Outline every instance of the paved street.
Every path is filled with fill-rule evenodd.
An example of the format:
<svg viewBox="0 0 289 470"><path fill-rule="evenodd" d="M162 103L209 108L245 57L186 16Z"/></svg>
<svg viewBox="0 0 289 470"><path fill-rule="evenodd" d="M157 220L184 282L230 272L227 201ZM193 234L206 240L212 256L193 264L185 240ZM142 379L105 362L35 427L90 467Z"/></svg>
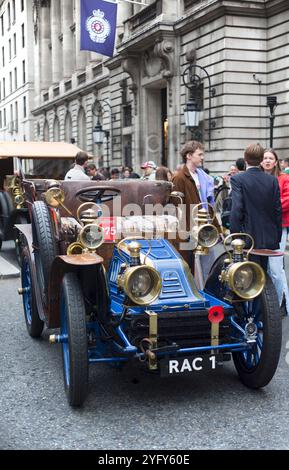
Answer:
<svg viewBox="0 0 289 470"><path fill-rule="evenodd" d="M0 370L0 449L7 449L218 449L289 449L289 407L288 402L289 366L285 360L286 352L289 357L289 343L286 351L286 344L289 340L289 317L283 320L283 347L278 370L273 380L265 389L257 391L248 390L239 382L233 364L229 363L215 373L177 378L161 379L126 367L122 372L106 366L95 366L91 368L89 394L83 409L74 410L69 407L63 389L61 347L49 345L47 333L41 340L31 340L26 331L21 301L16 292L20 283L19 279L0 280L1 303L0 318L2 328L0 348L1 365Z"/></svg>

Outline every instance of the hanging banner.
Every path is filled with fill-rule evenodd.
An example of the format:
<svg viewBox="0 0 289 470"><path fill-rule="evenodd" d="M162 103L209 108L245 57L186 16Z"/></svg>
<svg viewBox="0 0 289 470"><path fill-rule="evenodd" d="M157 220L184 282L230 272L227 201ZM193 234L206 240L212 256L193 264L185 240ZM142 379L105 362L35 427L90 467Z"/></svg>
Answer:
<svg viewBox="0 0 289 470"><path fill-rule="evenodd" d="M93 51L106 56L112 57L114 52L117 17L117 4L102 0L81 0L81 39L80 50L86 50Z"/></svg>

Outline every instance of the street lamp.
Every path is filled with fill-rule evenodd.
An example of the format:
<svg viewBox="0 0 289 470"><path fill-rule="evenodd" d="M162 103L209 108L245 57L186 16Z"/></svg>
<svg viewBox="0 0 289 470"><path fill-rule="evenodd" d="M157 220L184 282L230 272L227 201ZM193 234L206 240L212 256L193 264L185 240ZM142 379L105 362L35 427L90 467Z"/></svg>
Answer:
<svg viewBox="0 0 289 470"><path fill-rule="evenodd" d="M110 105L107 100L100 100L96 99L92 107L92 112L97 118L97 123L93 130L93 139L94 143L101 146L106 138L106 143L107 147L106 149L107 163L107 167L109 167L109 138L112 131L112 109ZM102 113L103 108L107 107L109 109L110 117L110 121L111 131L103 129L103 128L100 122L100 116ZM113 153L113 141L111 138L111 153Z"/></svg>
<svg viewBox="0 0 289 470"><path fill-rule="evenodd" d="M269 120L270 118L270 148L273 148L273 132L275 116L275 110L278 105L276 96L269 95L268 97L267 95L267 106L269 107L270 113Z"/></svg>
<svg viewBox="0 0 289 470"><path fill-rule="evenodd" d="M209 109L208 107L209 115L208 125L209 141L209 150L211 147L211 129L215 126L215 122L211 118L211 98L215 93L215 89L211 85L211 79L209 74L205 68L196 64L190 64L184 71L182 75L182 79L185 86L190 90L191 94L189 101L188 101L184 110L185 113L186 127L190 129L194 129L194 133L197 135L201 135L201 131L198 130L200 119L200 115L202 108L202 85L203 79L200 74L202 72L206 75L203 77L208 79L209 93ZM197 74L197 70L201 72Z"/></svg>
<svg viewBox="0 0 289 470"><path fill-rule="evenodd" d="M197 127L199 126L200 116L200 110L201 112L200 106L197 100L193 98L188 101L184 110L185 114L185 119L186 127L189 128Z"/></svg>

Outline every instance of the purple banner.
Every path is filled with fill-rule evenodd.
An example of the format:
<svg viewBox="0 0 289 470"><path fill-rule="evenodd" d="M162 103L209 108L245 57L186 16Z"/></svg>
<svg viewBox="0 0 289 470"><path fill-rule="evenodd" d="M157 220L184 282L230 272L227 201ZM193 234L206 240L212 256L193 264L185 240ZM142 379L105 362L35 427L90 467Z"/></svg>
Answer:
<svg viewBox="0 0 289 470"><path fill-rule="evenodd" d="M102 0L81 0L81 39L80 50L86 50L93 51L106 56L112 57L114 52L117 17L117 4Z"/></svg>

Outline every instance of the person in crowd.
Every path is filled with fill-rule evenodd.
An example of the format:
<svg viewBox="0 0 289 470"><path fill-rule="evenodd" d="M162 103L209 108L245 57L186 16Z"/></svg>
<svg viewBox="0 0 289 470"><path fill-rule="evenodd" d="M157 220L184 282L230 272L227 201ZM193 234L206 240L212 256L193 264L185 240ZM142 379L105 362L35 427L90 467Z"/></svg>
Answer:
<svg viewBox="0 0 289 470"><path fill-rule="evenodd" d="M110 173L111 180L116 180L120 179L120 172L118 168L113 168Z"/></svg>
<svg viewBox="0 0 289 470"><path fill-rule="evenodd" d="M209 202L210 204L214 204L214 179L209 175L207 175L201 167L204 159L204 148L203 144L197 141L188 141L182 148L180 153L183 159L184 165L182 169L173 178L174 190L184 193L184 203L186 206L186 220L187 230L190 230L191 222L191 206L203 202Z"/></svg>
<svg viewBox="0 0 289 470"><path fill-rule="evenodd" d="M235 163L236 169L237 167L238 172L241 172L246 171L246 166L244 158L238 158Z"/></svg>
<svg viewBox="0 0 289 470"><path fill-rule="evenodd" d="M131 177L131 172L129 168L127 167L125 167L122 174L122 179L130 179Z"/></svg>
<svg viewBox="0 0 289 470"><path fill-rule="evenodd" d="M289 158L286 158L281 161L281 168L283 173L285 173L289 174Z"/></svg>
<svg viewBox="0 0 289 470"><path fill-rule="evenodd" d="M168 167L160 166L162 167L158 167L156 171L156 175L155 179L158 180L168 181L171 182L173 177L171 172Z"/></svg>
<svg viewBox="0 0 289 470"><path fill-rule="evenodd" d="M130 178L135 179L139 179L140 177L140 175L138 173L134 172L133 168L129 166L127 168L129 169L130 173Z"/></svg>
<svg viewBox="0 0 289 470"><path fill-rule="evenodd" d="M156 178L156 172L157 166L154 161L147 161L141 165L141 169L145 170L144 171L144 173L141 179L146 180L155 180Z"/></svg>
<svg viewBox="0 0 289 470"><path fill-rule="evenodd" d="M230 177L233 176L238 173L238 169L236 165L231 165L230 168L229 173L228 173Z"/></svg>
<svg viewBox="0 0 289 470"><path fill-rule="evenodd" d="M178 164L177 164L176 168L173 172L173 177L177 175L179 172L180 171L183 169L184 165L184 163L180 163Z"/></svg>
<svg viewBox="0 0 289 470"><path fill-rule="evenodd" d="M282 211L282 236L279 248L283 253L285 251L287 238L287 230L289 226L289 175L281 172L281 168L277 153L274 149L265 150L263 159L261 165L265 172L278 178L278 180L280 191ZM287 314L289 316L289 294L285 271L284 268L284 256L269 257L268 272L275 286L278 295L279 305L281 306L284 296Z"/></svg>
<svg viewBox="0 0 289 470"><path fill-rule="evenodd" d="M254 247L257 249L269 249L274 250L279 249L282 231L281 227L282 217L281 209L280 192L277 178L262 171L260 167L264 154L264 148L258 143L252 143L245 149L244 156L247 170L231 177L231 187L232 207L230 215L230 229L231 233L236 233L241 232L250 234L254 240ZM268 258L265 256L251 256L250 259L258 263L267 271Z"/></svg>
<svg viewBox="0 0 289 470"><path fill-rule="evenodd" d="M204 147L202 143L193 140L185 143L180 152L183 160L184 165L173 178L173 190L183 194L183 204L185 205L186 215L186 232L190 232L193 224L192 215L193 206L202 202L207 203L214 204L214 182L213 178L205 173L201 167L204 159ZM180 252L189 265L193 273L194 271L194 258L191 250L183 250ZM215 218L215 223L219 231L222 231Z"/></svg>
<svg viewBox="0 0 289 470"><path fill-rule="evenodd" d="M103 167L99 168L99 173L104 176L105 180L109 180L110 178L110 167Z"/></svg>
<svg viewBox="0 0 289 470"><path fill-rule="evenodd" d="M64 179L67 180L90 180L90 177L85 173L86 165L87 167L88 158L89 158L87 153L83 151L79 151L76 155L75 159L75 163L74 167L69 170L66 174Z"/></svg>
<svg viewBox="0 0 289 470"><path fill-rule="evenodd" d="M91 180L105 180L105 178L99 171L94 163L89 163L88 165L87 163L86 171Z"/></svg>

